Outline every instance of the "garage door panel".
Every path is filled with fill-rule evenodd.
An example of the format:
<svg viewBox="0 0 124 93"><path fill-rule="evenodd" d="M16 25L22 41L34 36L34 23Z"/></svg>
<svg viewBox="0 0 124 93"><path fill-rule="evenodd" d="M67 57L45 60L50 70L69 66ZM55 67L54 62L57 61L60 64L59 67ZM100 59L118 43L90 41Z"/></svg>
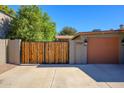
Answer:
<svg viewBox="0 0 124 93"><path fill-rule="evenodd" d="M117 37L113 37L111 38L89 38L88 41L88 63L104 64L117 64L119 61L119 38Z"/></svg>

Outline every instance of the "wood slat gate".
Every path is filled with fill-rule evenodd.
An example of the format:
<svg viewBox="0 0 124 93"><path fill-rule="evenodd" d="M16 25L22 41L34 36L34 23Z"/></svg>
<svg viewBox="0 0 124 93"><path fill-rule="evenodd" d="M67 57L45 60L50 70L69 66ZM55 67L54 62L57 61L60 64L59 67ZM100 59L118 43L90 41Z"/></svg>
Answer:
<svg viewBox="0 0 124 93"><path fill-rule="evenodd" d="M21 50L23 51L21 51L22 61L21 59L22 64L44 64L42 63L51 64L64 64L68 63L69 59L69 43L67 42L22 42Z"/></svg>

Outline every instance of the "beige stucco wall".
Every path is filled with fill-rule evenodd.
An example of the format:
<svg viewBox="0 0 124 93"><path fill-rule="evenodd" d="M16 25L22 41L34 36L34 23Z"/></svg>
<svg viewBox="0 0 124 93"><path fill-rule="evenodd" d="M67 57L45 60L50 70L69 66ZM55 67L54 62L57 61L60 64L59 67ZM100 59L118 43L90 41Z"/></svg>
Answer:
<svg viewBox="0 0 124 93"><path fill-rule="evenodd" d="M3 64L7 62L7 52L8 40L6 39L2 40L4 39L0 39L0 64Z"/></svg>
<svg viewBox="0 0 124 93"><path fill-rule="evenodd" d="M71 64L75 63L75 59L74 55L76 54L74 54L75 50L74 52L75 48L75 42L71 40L69 42L69 63Z"/></svg>
<svg viewBox="0 0 124 93"><path fill-rule="evenodd" d="M70 55L69 59L70 57L69 62L71 64L86 64L87 62L87 47L84 43L84 38L81 39L83 40L70 40L69 44L70 42L70 45L69 52L70 50L69 57Z"/></svg>
<svg viewBox="0 0 124 93"><path fill-rule="evenodd" d="M124 37L123 33L120 37L120 63L123 64L124 64L124 43L123 45L121 41Z"/></svg>
<svg viewBox="0 0 124 93"><path fill-rule="evenodd" d="M20 48L21 40L16 40L18 39L14 40L9 40L8 43L8 61L9 63L20 64Z"/></svg>
<svg viewBox="0 0 124 93"><path fill-rule="evenodd" d="M124 64L124 46L121 46L121 47L120 51L121 49L120 54L120 63L123 64Z"/></svg>

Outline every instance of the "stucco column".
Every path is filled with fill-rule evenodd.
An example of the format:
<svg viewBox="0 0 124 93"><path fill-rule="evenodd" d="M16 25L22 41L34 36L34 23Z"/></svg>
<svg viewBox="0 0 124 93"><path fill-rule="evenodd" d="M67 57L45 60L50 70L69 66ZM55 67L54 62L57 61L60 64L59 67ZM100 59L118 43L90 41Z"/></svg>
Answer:
<svg viewBox="0 0 124 93"><path fill-rule="evenodd" d="M0 63L4 64L7 63L7 49L8 43L8 39L0 39Z"/></svg>
<svg viewBox="0 0 124 93"><path fill-rule="evenodd" d="M21 40L20 39L17 39L13 40L9 40L8 43L8 62L11 63L16 64L20 64L20 52Z"/></svg>
<svg viewBox="0 0 124 93"><path fill-rule="evenodd" d="M74 52L75 48L74 50L75 46L75 42L71 40L69 42L69 64L74 64L75 59L74 54Z"/></svg>

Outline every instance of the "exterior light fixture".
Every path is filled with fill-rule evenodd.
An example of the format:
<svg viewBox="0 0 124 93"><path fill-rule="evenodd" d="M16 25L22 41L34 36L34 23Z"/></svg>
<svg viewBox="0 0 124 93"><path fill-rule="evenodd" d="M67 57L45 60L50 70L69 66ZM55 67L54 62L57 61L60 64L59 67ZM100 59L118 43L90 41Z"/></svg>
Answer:
<svg viewBox="0 0 124 93"><path fill-rule="evenodd" d="M86 47L88 42L87 39L84 39L84 44Z"/></svg>
<svg viewBox="0 0 124 93"><path fill-rule="evenodd" d="M124 46L124 37L121 41L122 46Z"/></svg>

